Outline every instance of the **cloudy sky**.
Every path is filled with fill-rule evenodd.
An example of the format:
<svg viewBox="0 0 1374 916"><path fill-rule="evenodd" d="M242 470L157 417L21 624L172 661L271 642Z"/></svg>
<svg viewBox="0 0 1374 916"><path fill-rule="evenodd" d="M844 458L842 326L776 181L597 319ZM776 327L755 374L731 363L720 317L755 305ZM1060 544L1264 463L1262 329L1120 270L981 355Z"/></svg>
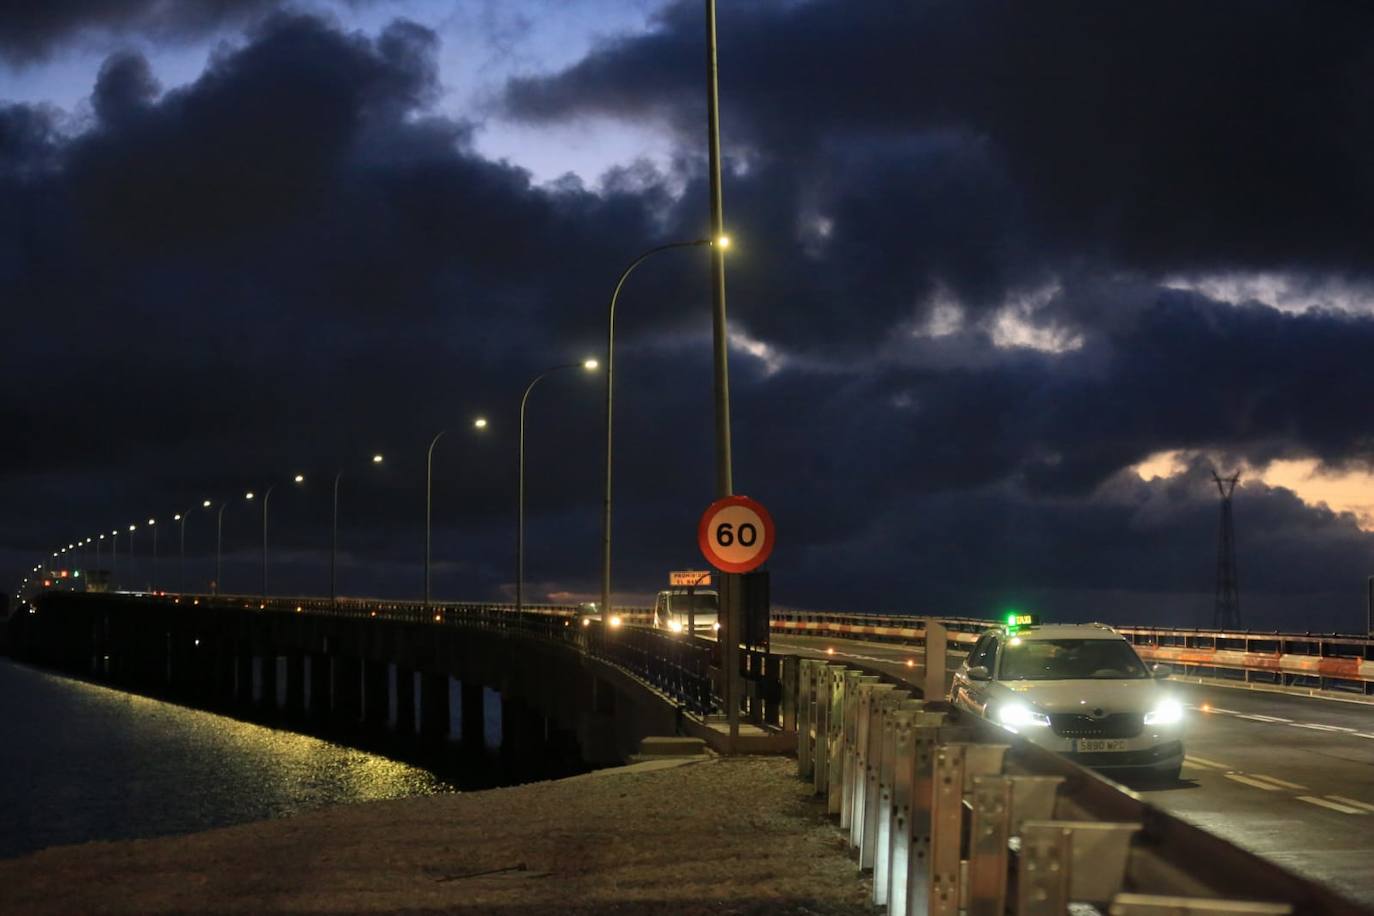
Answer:
<svg viewBox="0 0 1374 916"><path fill-rule="evenodd" d="M1374 8L1341 2L1181 3L720 0L720 52L726 219L736 243L727 265L737 489L767 503L780 527L772 568L775 603L797 607L984 615L1015 605L1055 618L1191 625L1211 622L1218 531L1213 469L1244 475L1234 499L1243 618L1257 628L1353 630L1363 625L1364 578L1374 571L1374 277L1368 257L1374 222ZM7 343L0 397L0 566L8 586L54 547L118 528L122 564L133 522L136 579L152 576L147 518L158 517L161 584L177 584L175 512L224 499L225 590L256 590L262 518L240 495L281 481L271 503L273 592L327 592L331 481L341 469L341 591L414 597L422 587L425 447L435 432L435 593L451 598L502 598L512 593L516 416L522 386L546 366L603 354L605 303L621 267L647 246L701 236L707 225L702 5L694 0L186 0L63 0L0 11L0 339ZM644 600L673 568L699 566L694 522L713 494L708 261L691 249L649 261L623 292L618 323L616 581L623 600ZM598 590L600 380L566 371L541 384L530 406L528 588L532 597L566 601ZM196 508L186 523L188 589L212 576L215 515Z"/></svg>

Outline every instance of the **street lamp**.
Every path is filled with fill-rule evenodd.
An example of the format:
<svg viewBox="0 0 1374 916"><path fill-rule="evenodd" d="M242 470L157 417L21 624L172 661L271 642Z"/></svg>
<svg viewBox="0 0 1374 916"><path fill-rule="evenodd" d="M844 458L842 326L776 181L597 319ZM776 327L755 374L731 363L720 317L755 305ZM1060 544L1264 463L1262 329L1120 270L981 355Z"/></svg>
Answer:
<svg viewBox="0 0 1374 916"><path fill-rule="evenodd" d="M338 535L338 518L339 486L344 471L340 469L336 474L333 485L333 506L330 574L330 594L331 604L336 603L337 595L336 578ZM384 460L383 455L379 453L372 456L371 463L375 466L381 465Z"/></svg>
<svg viewBox="0 0 1374 916"><path fill-rule="evenodd" d="M262 562L261 595L265 602L267 595L267 568L268 546L268 510L270 497L277 484L273 483L264 492L262 502ZM292 481L298 485L303 484L305 479L302 474L295 474ZM254 496L250 491L246 497L251 500Z"/></svg>
<svg viewBox="0 0 1374 916"><path fill-rule="evenodd" d="M524 546L525 452L526 407L529 396L538 383L551 373L562 370L581 368L589 372L595 371L600 365L596 359L587 359L580 363L562 364L548 368L532 379L525 389L521 399L519 417L518 446L517 540L516 549L516 611L521 612L523 608Z"/></svg>
<svg viewBox="0 0 1374 916"><path fill-rule="evenodd" d="M222 501L217 513L216 544L215 576L212 587L212 595L218 595L221 587L222 557L222 521L224 511L229 504L228 500ZM255 495L250 491L245 494L245 498L251 501ZM202 505L207 508L211 505L211 500L205 500Z"/></svg>
<svg viewBox="0 0 1374 916"><path fill-rule="evenodd" d="M432 458L435 445L445 434L447 430L440 430L432 439L427 451L426 472L426 508L425 531L424 592L424 605L426 609L430 606L431 594L432 498ZM488 421L482 417L476 417L473 422L473 428L479 430L485 429Z"/></svg>
<svg viewBox="0 0 1374 916"><path fill-rule="evenodd" d="M154 518L149 518L147 522L152 532L152 575L150 583L151 589L154 593L157 591L157 572L158 560L157 535L156 522Z"/></svg>
<svg viewBox="0 0 1374 916"><path fill-rule="evenodd" d="M601 610L604 619L609 620L611 584L612 450L613 434L613 381L615 310L619 293L631 273L644 261L657 253L680 248L709 246L713 243L709 237L694 240L670 243L651 248L636 257L622 272L611 296L608 311L607 343L605 385L606 454L602 530L602 555Z"/></svg>
<svg viewBox="0 0 1374 916"><path fill-rule="evenodd" d="M100 567L101 547L101 543L105 538L105 533L100 533L97 537L95 544L95 565L98 569Z"/></svg>
<svg viewBox="0 0 1374 916"><path fill-rule="evenodd" d="M111 581L112 587L117 581L117 537L119 533L119 529L114 529L111 533Z"/></svg>
<svg viewBox="0 0 1374 916"><path fill-rule="evenodd" d="M128 556L129 578L131 587L137 589L136 578L136 573L134 567L134 546L133 533L136 529L135 523L128 526L129 537Z"/></svg>

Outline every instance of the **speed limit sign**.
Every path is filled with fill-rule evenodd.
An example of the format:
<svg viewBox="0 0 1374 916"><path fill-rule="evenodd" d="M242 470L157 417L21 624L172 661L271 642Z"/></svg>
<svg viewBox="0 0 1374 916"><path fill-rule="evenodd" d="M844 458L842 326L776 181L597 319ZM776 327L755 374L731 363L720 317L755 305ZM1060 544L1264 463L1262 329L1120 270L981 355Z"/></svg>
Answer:
<svg viewBox="0 0 1374 916"><path fill-rule="evenodd" d="M761 504L745 496L736 495L722 498L711 504L702 516L698 528L698 540L701 551L709 563L719 570L730 573L745 573L755 569L767 560L774 546L775 528L771 516Z"/></svg>

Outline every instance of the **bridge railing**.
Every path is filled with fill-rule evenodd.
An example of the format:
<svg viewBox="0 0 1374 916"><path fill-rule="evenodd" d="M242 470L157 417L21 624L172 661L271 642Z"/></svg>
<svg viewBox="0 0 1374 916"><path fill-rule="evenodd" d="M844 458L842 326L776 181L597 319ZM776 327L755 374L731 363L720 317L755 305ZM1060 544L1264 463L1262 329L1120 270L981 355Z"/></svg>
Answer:
<svg viewBox="0 0 1374 916"><path fill-rule="evenodd" d="M713 694L711 675L713 644L702 640L689 640L643 626L616 625L579 614L575 605L530 604L517 611L515 605L506 603L448 602L424 603L366 598L269 597L234 595L144 595L145 598L206 608L223 607L389 621L416 624L475 628L570 646L594 658L613 664L666 696L690 714L703 718L719 707L719 698ZM646 609L617 609L621 621L642 619L652 613Z"/></svg>
<svg viewBox="0 0 1374 916"><path fill-rule="evenodd" d="M1114 627L1133 643L1144 660L1169 664L1180 675L1302 692L1374 698L1374 639L1354 635L1136 627ZM771 624L773 631L845 639L867 639L924 645L925 638L924 618L896 615L787 611L774 611ZM998 621L935 617L949 629L949 642L964 647L971 645L982 631L997 625Z"/></svg>

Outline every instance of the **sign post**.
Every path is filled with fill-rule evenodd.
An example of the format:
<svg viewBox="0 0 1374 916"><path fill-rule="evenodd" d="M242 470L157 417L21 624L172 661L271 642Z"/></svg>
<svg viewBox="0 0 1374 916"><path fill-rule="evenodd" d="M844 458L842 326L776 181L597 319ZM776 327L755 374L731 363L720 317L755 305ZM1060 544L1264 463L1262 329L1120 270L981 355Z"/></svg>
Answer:
<svg viewBox="0 0 1374 916"><path fill-rule="evenodd" d="M727 617L720 632L723 675L723 692L732 752L737 746L740 698L739 645L742 634L741 581L737 574L749 572L762 565L771 554L775 540L775 527L771 516L761 504L745 496L729 495L716 500L703 513L698 526L698 543L703 555L712 566L725 573L720 591L720 609Z"/></svg>

